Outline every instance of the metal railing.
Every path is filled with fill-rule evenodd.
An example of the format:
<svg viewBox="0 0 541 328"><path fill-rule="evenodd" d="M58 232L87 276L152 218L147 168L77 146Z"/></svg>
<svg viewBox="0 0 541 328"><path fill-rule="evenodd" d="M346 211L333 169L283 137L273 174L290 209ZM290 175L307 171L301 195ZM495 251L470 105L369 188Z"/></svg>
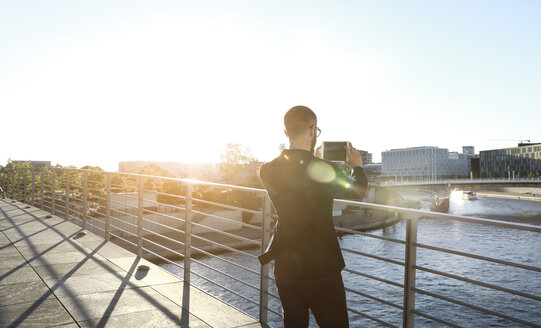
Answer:
<svg viewBox="0 0 541 328"><path fill-rule="evenodd" d="M26 203L73 221L82 227L130 250L142 257L163 262L180 269L185 282L193 283L193 276L257 307L260 322L269 323L269 315L281 316L279 298L275 292L274 279L269 265L259 266L256 256L269 242L272 224L276 217L271 210L271 203L265 190L191 180L123 173L49 167L40 169L22 168L4 168L0 170L0 185L7 197ZM497 264L528 271L534 276L541 274L541 268L527 263L520 263L418 242L418 220L441 220L495 227L541 234L540 226L446 214L345 200L335 200L339 204L398 216L407 224L404 239L336 227L339 233L359 236L403 247L391 256L385 256L359 248L341 247L345 255L375 261L398 268L401 281L392 280L370 272L364 272L348 263L343 273L400 290L400 302L359 290L357 284L346 284L349 313L388 327L413 327L418 316L439 324L455 327L460 326L451 319L438 317L433 313L419 310L415 305L416 296L421 295L498 318L509 323L532 327L540 327L539 322L525 320L488 307L430 291L418 286L422 279L418 273L426 273L500 292L532 302L541 302L541 296L531 291L523 291L457 274L432 268L418 261L418 250L428 250L442 254L477 260L485 264ZM401 318L387 316L377 317L349 301L349 295L375 302L380 306L394 309L401 314ZM250 280L204 262L200 256L209 257L255 278ZM238 197L216 199L223 191L236 192ZM246 259L242 263L222 255L223 251ZM243 199L257 200L248 205L238 206ZM210 272L224 278L220 282L210 276ZM226 286L225 280L234 282L236 287ZM194 264L203 270L193 270ZM256 291L256 298L248 291ZM251 220L243 220L245 215Z"/></svg>
<svg viewBox="0 0 541 328"><path fill-rule="evenodd" d="M498 184L505 183L514 184L512 183L521 184L527 184L538 185L541 181L541 177L533 177L497 178L480 178L472 179L474 178L452 179L401 179L399 175L397 179L395 176L385 176L384 178L394 179L387 182L383 181L378 185L387 186L405 186L426 185L469 184Z"/></svg>

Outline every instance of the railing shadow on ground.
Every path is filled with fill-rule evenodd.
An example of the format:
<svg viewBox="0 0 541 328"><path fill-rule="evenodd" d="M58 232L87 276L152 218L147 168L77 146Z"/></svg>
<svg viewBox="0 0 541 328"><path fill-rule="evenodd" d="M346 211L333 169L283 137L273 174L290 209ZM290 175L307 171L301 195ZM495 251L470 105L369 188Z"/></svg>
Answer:
<svg viewBox="0 0 541 328"><path fill-rule="evenodd" d="M88 261L92 261L121 281L121 285L116 289L115 294L96 326L99 327L104 327L111 316L122 294L126 288L130 288L145 299L150 303L154 303L155 299L129 280L133 275L140 258L136 258L127 273L124 275L113 269L108 265L94 257L106 243L105 240L93 248L90 252L71 240L78 234L76 232L66 236L55 228L56 225L60 225L62 222L51 225L43 221L38 221L45 226L45 228L26 236L24 232L18 229L13 219L8 216L6 211L0 208L0 211L5 220L9 221L21 236L26 237L11 241L12 244L24 242L28 245L32 252L32 258L25 258L25 262L19 266L2 275L0 279L3 279L14 273L21 268L36 260L39 261L39 265L45 269L50 277L54 277L55 273L50 267L51 264L41 258L44 254L53 250L60 245L67 242L75 249L84 255L84 259L80 261L68 272L62 275L62 278L52 285L47 292L40 297L17 318L13 322L9 327L17 327L30 315L46 300L50 293L60 290L75 303L79 312L82 312L83 319L79 321L86 321L94 319L86 310L85 306L78 302L75 291L65 285L66 281L71 277ZM45 250L40 252L35 249L35 245L29 239L33 236L45 231L50 230L59 235L62 239ZM182 318L177 314L166 308L160 308L160 311L165 315L173 322L182 326L188 322L186 318ZM22 211L26 214L38 219L38 217L27 211L19 208L18 210Z"/></svg>
<svg viewBox="0 0 541 328"><path fill-rule="evenodd" d="M275 293L274 278L268 266L259 266L255 255L241 250L242 247L254 247L261 250L265 248L271 234L270 227L277 217L271 210L271 204L264 190L190 180L132 174L60 168L36 170L6 169L0 172L0 184L11 199L19 199L77 223L82 228L96 233L127 248L142 257L172 265L182 270L184 282L183 301L189 310L189 286L192 274L234 296L258 307L258 313L251 312L263 323L269 323L269 315L280 318L279 296ZM401 239L336 227L339 233L355 235L403 246L392 258L369 253L359 249L341 248L345 254L397 266L396 272L402 275L402 282L394 281L348 266L344 269L344 273L397 288L402 291L401 302L390 301L346 285L347 293L400 311L399 317L377 317L359 308L357 302L347 304L350 316L359 316L388 327L414 327L415 317L421 317L436 323L455 327L452 318L444 318L418 310L415 305L416 295L424 295L524 326L539 327L536 323L468 302L437 294L418 287L420 280L418 272L435 274L462 283L468 283L534 301L541 301L539 296L439 270L433 270L417 263L417 251L423 249L521 269L534 273L541 272L539 267L417 242L419 219L439 220L443 222L462 222L511 230L541 233L541 227L537 226L446 214L352 201L339 200L335 201L352 207L396 213L406 224L405 237ZM233 190L259 200L259 206L242 207L232 199L200 199L203 190ZM240 279L233 274L199 261L196 256L210 257L253 276L251 281ZM206 211L204 206L220 208L238 213L250 213L252 221L245 222L244 215L227 217ZM256 264L247 265L220 256L220 251L242 256ZM232 287L208 277L209 272L221 275L226 280L233 281ZM178 189L166 192L157 187L166 183L178 184ZM111 190L124 191L120 202ZM202 267L208 272L192 270L193 263ZM258 292L258 297L242 294L247 290ZM256 237L242 232L250 229L257 231Z"/></svg>

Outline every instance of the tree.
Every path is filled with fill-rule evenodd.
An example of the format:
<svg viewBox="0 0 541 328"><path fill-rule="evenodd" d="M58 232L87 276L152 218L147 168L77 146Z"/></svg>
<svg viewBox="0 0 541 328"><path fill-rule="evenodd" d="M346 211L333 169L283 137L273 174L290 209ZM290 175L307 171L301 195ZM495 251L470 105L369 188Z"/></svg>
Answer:
<svg viewBox="0 0 541 328"><path fill-rule="evenodd" d="M258 160L251 154L251 149L247 147L244 147L237 143L227 143L224 150L220 156L222 160L224 164L248 165Z"/></svg>
<svg viewBox="0 0 541 328"><path fill-rule="evenodd" d="M220 167L223 179L226 183L231 181L234 176L239 172L247 167L252 164L258 162L254 155L251 154L250 148L243 146L237 143L227 143L224 150L220 156L222 160Z"/></svg>

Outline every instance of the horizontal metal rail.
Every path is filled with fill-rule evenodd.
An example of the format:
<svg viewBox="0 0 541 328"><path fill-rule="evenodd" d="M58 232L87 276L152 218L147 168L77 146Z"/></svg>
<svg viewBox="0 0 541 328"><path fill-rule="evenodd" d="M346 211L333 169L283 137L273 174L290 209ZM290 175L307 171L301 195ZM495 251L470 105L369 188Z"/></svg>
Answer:
<svg viewBox="0 0 541 328"><path fill-rule="evenodd" d="M184 219L166 214L164 213L156 212L151 210L145 209L143 209L143 213L152 214L158 215L166 218L178 221L182 223L186 222L185 221L185 219Z"/></svg>
<svg viewBox="0 0 541 328"><path fill-rule="evenodd" d="M462 328L462 326L459 326L449 322L442 319L437 318L426 314L420 311L416 310L414 310L413 313L417 314L430 320L446 325L450 327L458 328Z"/></svg>
<svg viewBox="0 0 541 328"><path fill-rule="evenodd" d="M207 268L213 271L221 274L227 277L253 289L258 291L261 289L260 288L240 279L222 271L218 269L212 267L200 261L196 260L192 258L191 261Z"/></svg>
<svg viewBox="0 0 541 328"><path fill-rule="evenodd" d="M419 266L415 266L416 269L438 275L457 280L488 288L491 289L500 291L519 296L527 298L538 301L541 301L541 297L534 295L529 294L498 286L492 284L486 283L471 279L435 270Z"/></svg>
<svg viewBox="0 0 541 328"><path fill-rule="evenodd" d="M117 209L111 208L110 211L111 209L111 214L113 214L113 212L122 214L130 217L137 218L138 216L134 214L128 213Z"/></svg>
<svg viewBox="0 0 541 328"><path fill-rule="evenodd" d="M214 202L202 200L203 199L197 199L193 198L194 203L201 203L209 205L211 205L227 209L237 210L238 211L255 214L258 215L262 214L262 212L254 210L247 209L230 205Z"/></svg>
<svg viewBox="0 0 541 328"><path fill-rule="evenodd" d="M342 250L346 252L355 254L370 258L376 259L382 261L395 264L398 265L405 266L405 263L403 262L398 261L370 254L353 250L347 248L341 247Z"/></svg>
<svg viewBox="0 0 541 328"><path fill-rule="evenodd" d="M168 237L151 230L147 229L143 227L142 230L146 232L150 233L159 237L170 241L173 242L180 244L181 246L185 246L185 243L182 242Z"/></svg>
<svg viewBox="0 0 541 328"><path fill-rule="evenodd" d="M259 305L259 303L251 299L224 286L219 283L215 282L215 281L201 275L196 272L191 272L191 273L196 275L201 278L221 288L222 289L227 291L252 303L256 305Z"/></svg>
<svg viewBox="0 0 541 328"><path fill-rule="evenodd" d="M165 246L155 242L147 238L143 237L142 240L150 243L161 248L162 249L166 250L174 254L184 258L185 256L185 255L181 253L169 248Z"/></svg>
<svg viewBox="0 0 541 328"><path fill-rule="evenodd" d="M464 216L454 215L436 212L429 212L421 210L406 208L402 208L393 206L376 204L344 200L335 200L336 203L366 208L382 210L386 210L390 212L397 212L415 215L417 217L423 217L441 219L445 219L464 222L500 227L514 229L525 231L531 231L541 233L541 226L536 226L527 224L515 223L504 221Z"/></svg>
<svg viewBox="0 0 541 328"><path fill-rule="evenodd" d="M350 269L346 267L346 268L343 269L343 271L357 275L362 276L366 278L378 281L395 286L400 288L404 288L404 286L403 284L388 280L371 275L367 274L354 270Z"/></svg>
<svg viewBox="0 0 541 328"><path fill-rule="evenodd" d="M144 202L147 203L155 204L163 206L168 208L172 208L180 211L184 211L186 210L185 207L179 206L163 203L156 201L145 199L144 198Z"/></svg>
<svg viewBox="0 0 541 328"><path fill-rule="evenodd" d="M142 247L143 251L151 254L156 257L157 257L166 262L174 265L182 269L184 269L184 266L181 265L154 252L144 247ZM173 272L169 272L172 274L176 277L179 278L181 278Z"/></svg>
<svg viewBox="0 0 541 328"><path fill-rule="evenodd" d="M214 258L218 259L224 262L232 265L245 270L246 271L254 274L259 276L261 274L260 273L256 271L239 264L221 257L215 255L200 248L193 246L191 246L191 248L208 256Z"/></svg>
<svg viewBox="0 0 541 328"><path fill-rule="evenodd" d="M125 224L135 228L137 228L139 227L135 224L130 223L126 221L116 217L112 215L111 214L110 218L115 220L123 224Z"/></svg>
<svg viewBox="0 0 541 328"><path fill-rule="evenodd" d="M178 232L184 234L186 233L182 230L175 228L172 227L155 221L151 220L147 218L143 218L143 222L147 222L150 223L160 226L169 230Z"/></svg>
<svg viewBox="0 0 541 328"><path fill-rule="evenodd" d="M258 246L262 243L258 241L257 241L244 237L233 234L217 229L198 223L192 222L191 224L195 226L201 227L208 230L213 231L225 236L242 241L248 242L254 245L258 245Z"/></svg>
<svg viewBox="0 0 541 328"><path fill-rule="evenodd" d="M240 251L236 249L219 243L202 237L197 235L192 235L192 237L211 243L221 247L235 253L244 255L252 258L256 258L257 260L257 256L244 252Z"/></svg>
<svg viewBox="0 0 541 328"><path fill-rule="evenodd" d="M221 220L225 222L228 222L240 225L244 227L246 227L259 231L263 230L260 227L242 222L222 217L204 212L199 211L195 210L192 210L192 213L203 215Z"/></svg>
<svg viewBox="0 0 541 328"><path fill-rule="evenodd" d="M351 312L366 318L379 323L387 327L398 328L398 327L393 325L389 323L374 317L349 307L347 307L347 310Z"/></svg>
<svg viewBox="0 0 541 328"><path fill-rule="evenodd" d="M389 306L391 306L401 310L403 310L403 306L399 305L393 303L374 296L349 288L345 287L345 290L354 294L373 300Z"/></svg>
<svg viewBox="0 0 541 328"><path fill-rule="evenodd" d="M105 230L105 229L93 224L88 222L88 221L87 219L86 225L94 227L104 232Z"/></svg>
<svg viewBox="0 0 541 328"><path fill-rule="evenodd" d="M457 255L461 256L480 260L495 263L514 267L532 271L541 272L541 268L532 266L525 265L507 261L492 258L463 252L432 246L416 243L415 245L418 247L446 253Z"/></svg>
<svg viewBox="0 0 541 328"><path fill-rule="evenodd" d="M266 307L267 310L280 317L284 316L281 314L283 313L280 313L274 310L269 307Z"/></svg>
<svg viewBox="0 0 541 328"><path fill-rule="evenodd" d="M345 232L349 234L361 235L362 236L388 241L401 244L405 244L405 241L399 239L382 236L375 235L350 229L338 227L335 227L335 230L341 232Z"/></svg>
<svg viewBox="0 0 541 328"><path fill-rule="evenodd" d="M117 226L110 223L109 226L116 229L116 231L120 231L121 232L126 233L132 236L137 237L137 234L130 232ZM112 228L111 230L110 229L111 233L113 232Z"/></svg>
<svg viewBox="0 0 541 328"><path fill-rule="evenodd" d="M127 207L128 207L132 208L137 209L137 206L130 205L125 202L117 201L113 199L110 199L110 202L113 203L126 206Z"/></svg>
<svg viewBox="0 0 541 328"><path fill-rule="evenodd" d="M416 292L423 294L449 302L455 304L470 308L471 309L505 319L528 326L533 327L540 327L539 325L516 318L497 312L481 307L470 304L437 294L436 294L417 288L412 289Z"/></svg>
<svg viewBox="0 0 541 328"><path fill-rule="evenodd" d="M266 292L266 294L268 294L270 296L274 297L274 298L279 300L280 299L279 295L277 295L269 291L270 292Z"/></svg>
<svg viewBox="0 0 541 328"><path fill-rule="evenodd" d="M111 231L109 232L111 236L117 239L119 239L134 246L135 247L137 247L137 244L116 234L113 232ZM113 239L112 237L111 239Z"/></svg>
<svg viewBox="0 0 541 328"><path fill-rule="evenodd" d="M121 189L129 189L135 191L133 192L137 192L139 190L135 187L131 187L124 185L119 185L111 183L111 187L115 187Z"/></svg>
<svg viewBox="0 0 541 328"><path fill-rule="evenodd" d="M148 191L150 192L154 193L153 194L169 196L175 198L182 200L185 200L186 198L186 196L179 195L175 194L168 193L157 191Z"/></svg>

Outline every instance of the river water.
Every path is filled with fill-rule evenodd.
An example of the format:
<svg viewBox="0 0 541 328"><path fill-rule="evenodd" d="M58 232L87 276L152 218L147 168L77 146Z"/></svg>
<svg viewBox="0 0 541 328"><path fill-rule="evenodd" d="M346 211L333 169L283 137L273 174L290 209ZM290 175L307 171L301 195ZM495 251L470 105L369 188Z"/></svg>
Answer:
<svg viewBox="0 0 541 328"><path fill-rule="evenodd" d="M537 233L448 220L423 218L418 221L418 243L445 248L537 267L541 267L541 234ZM541 273L425 249L417 248L417 265L426 268L436 270L541 297ZM416 278L416 287L429 292L471 304L541 325L541 301L525 298L426 272L417 269ZM524 223L541 226L541 202L482 197L477 200L469 201L460 199L461 191L452 192L449 213ZM418 293L415 298L416 310L464 327L521 327L523 325ZM357 235L342 236L340 242L342 247L404 262L404 245ZM347 268L403 284L404 267L398 265L344 252ZM404 291L400 288L343 271L345 286L402 306ZM398 326L402 326L402 310L347 292L348 307ZM258 316L259 307L193 274L191 283L254 316ZM199 264L192 262L192 270L256 302L259 300L259 292L239 282L212 271ZM196 260L221 270L247 283L258 286L260 281L254 274L214 258L204 257ZM392 226L370 232L371 234L405 240L406 223L402 221ZM257 260L242 254L227 253L221 255L229 260L257 271L259 267ZM380 327L375 321L350 313L350 323L352 327ZM414 323L419 327L439 327L443 325L417 315ZM274 327L282 327L281 317L270 313L269 324ZM270 296L270 308L280 313L280 302ZM162 267L182 276L181 268L163 263ZM276 287L271 283L270 292L277 295ZM249 254L258 255L260 250L248 250ZM311 327L317 326L312 318Z"/></svg>

